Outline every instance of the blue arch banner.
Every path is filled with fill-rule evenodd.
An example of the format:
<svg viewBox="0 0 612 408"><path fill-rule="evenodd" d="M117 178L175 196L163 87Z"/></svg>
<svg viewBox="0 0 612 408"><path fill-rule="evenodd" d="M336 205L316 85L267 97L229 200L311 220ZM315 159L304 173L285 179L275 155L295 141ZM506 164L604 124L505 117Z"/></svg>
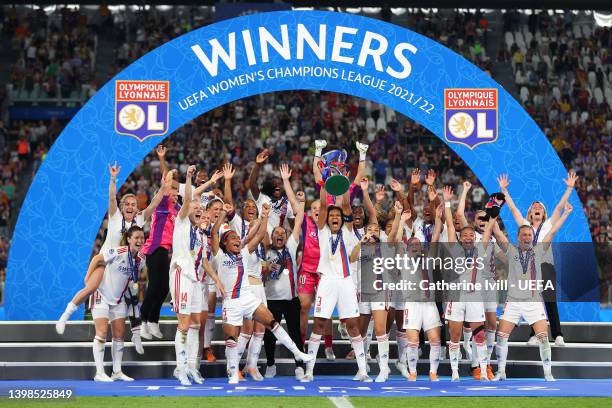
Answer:
<svg viewBox="0 0 612 408"><path fill-rule="evenodd" d="M117 183L122 184L128 175L159 142L185 123L221 105L256 94L298 89L330 91L349 94L385 105L411 118L447 142L474 172L489 192L498 191L496 178L500 172L510 173L512 198L524 212L535 198L552 208L566 188L562 181L567 174L555 151L541 131L515 99L480 69L441 44L407 29L377 20L348 14L313 11L283 11L256 14L223 21L183 35L150 52L125 69L101 89L74 117L54 144L29 189L14 233L8 268L6 292L6 315L11 320L55 320L72 296L82 286L92 244L107 208L108 180L106 163L118 161L123 169ZM588 224L583 211L574 211L556 239L562 242L591 242ZM561 305L562 320L598 320L598 304L584 302ZM506 209L501 213L511 237L516 236L516 226ZM575 209L582 208L578 197L573 191L570 200ZM596 280L597 276L584 276L584 280Z"/></svg>

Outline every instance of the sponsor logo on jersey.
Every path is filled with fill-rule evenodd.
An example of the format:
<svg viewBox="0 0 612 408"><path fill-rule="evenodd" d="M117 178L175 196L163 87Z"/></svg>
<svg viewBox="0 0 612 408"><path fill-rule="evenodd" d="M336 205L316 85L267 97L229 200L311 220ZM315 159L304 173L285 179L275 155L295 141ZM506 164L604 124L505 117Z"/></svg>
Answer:
<svg viewBox="0 0 612 408"><path fill-rule="evenodd" d="M489 89L471 88L446 88L444 92L444 135L446 140L451 143L457 143L465 145L472 149L481 144L495 142L498 137L498 90L494 88Z"/></svg>
<svg viewBox="0 0 612 408"><path fill-rule="evenodd" d="M169 81L116 80L115 85L115 129L117 133L132 136L142 141L151 136L162 136L168 132L169 122Z"/></svg>

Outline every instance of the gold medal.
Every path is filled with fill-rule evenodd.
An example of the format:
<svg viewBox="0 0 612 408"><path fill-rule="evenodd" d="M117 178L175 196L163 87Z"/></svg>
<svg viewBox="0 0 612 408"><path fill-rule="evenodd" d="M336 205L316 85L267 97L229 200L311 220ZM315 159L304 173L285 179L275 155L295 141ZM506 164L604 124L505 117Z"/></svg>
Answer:
<svg viewBox="0 0 612 408"><path fill-rule="evenodd" d="M335 254L333 254L329 256L329 259L333 261L333 260L337 259L336 258Z"/></svg>
<svg viewBox="0 0 612 408"><path fill-rule="evenodd" d="M139 289L139 285L136 281L132 286L134 290L138 290Z"/></svg>

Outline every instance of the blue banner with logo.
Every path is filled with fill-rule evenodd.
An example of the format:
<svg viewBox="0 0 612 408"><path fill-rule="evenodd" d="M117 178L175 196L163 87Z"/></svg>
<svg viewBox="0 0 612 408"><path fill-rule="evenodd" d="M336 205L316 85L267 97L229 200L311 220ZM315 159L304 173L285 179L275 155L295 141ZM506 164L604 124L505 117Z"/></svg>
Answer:
<svg viewBox="0 0 612 408"><path fill-rule="evenodd" d="M74 293L82 287L93 241L108 205L108 182L107 163L116 161L123 167L118 180L119 185L157 144L183 124L223 104L256 94L298 89L331 91L349 94L383 104L413 119L447 142L474 172L489 192L499 191L496 178L502 172L509 173L511 182L509 190L523 214L534 200L542 201L551 211L565 189L566 170L546 137L516 100L482 70L439 43L402 27L357 15L315 11L283 11L257 14L222 21L179 37L148 53L121 72L100 90L75 116L52 147L30 188L21 210L12 243L7 278L6 312L9 319L56 319ZM576 208L555 239L562 242L591 242L589 228L577 194L573 191L569 202ZM594 303L561 304L561 320L598 320L598 305ZM515 241L517 227L508 210L503 208L502 215L510 237ZM559 261L576 262L579 258L566 255ZM578 279L597 280L596 274L585 274Z"/></svg>

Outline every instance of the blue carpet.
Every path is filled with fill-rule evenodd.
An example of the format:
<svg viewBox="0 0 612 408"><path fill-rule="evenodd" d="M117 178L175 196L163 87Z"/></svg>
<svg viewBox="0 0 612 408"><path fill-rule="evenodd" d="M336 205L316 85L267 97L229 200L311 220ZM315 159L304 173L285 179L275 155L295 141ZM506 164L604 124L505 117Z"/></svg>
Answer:
<svg viewBox="0 0 612 408"><path fill-rule="evenodd" d="M349 377L319 376L311 383L301 383L290 377L278 377L272 380L256 383L252 381L230 386L226 379L218 378L206 380L205 384L183 387L175 380L160 379L138 380L131 383L96 383L92 381L0 381L0 397L7 395L9 389L48 389L71 388L75 396L304 396L383 396L388 397L399 396L547 396L551 397L572 396L612 397L612 380L559 380L555 382L547 382L535 379L514 379L499 383L483 383L466 379L459 382L450 382L449 377L441 378L441 382L430 382L425 376L413 384L400 377L392 377L387 383L360 383L352 381Z"/></svg>

